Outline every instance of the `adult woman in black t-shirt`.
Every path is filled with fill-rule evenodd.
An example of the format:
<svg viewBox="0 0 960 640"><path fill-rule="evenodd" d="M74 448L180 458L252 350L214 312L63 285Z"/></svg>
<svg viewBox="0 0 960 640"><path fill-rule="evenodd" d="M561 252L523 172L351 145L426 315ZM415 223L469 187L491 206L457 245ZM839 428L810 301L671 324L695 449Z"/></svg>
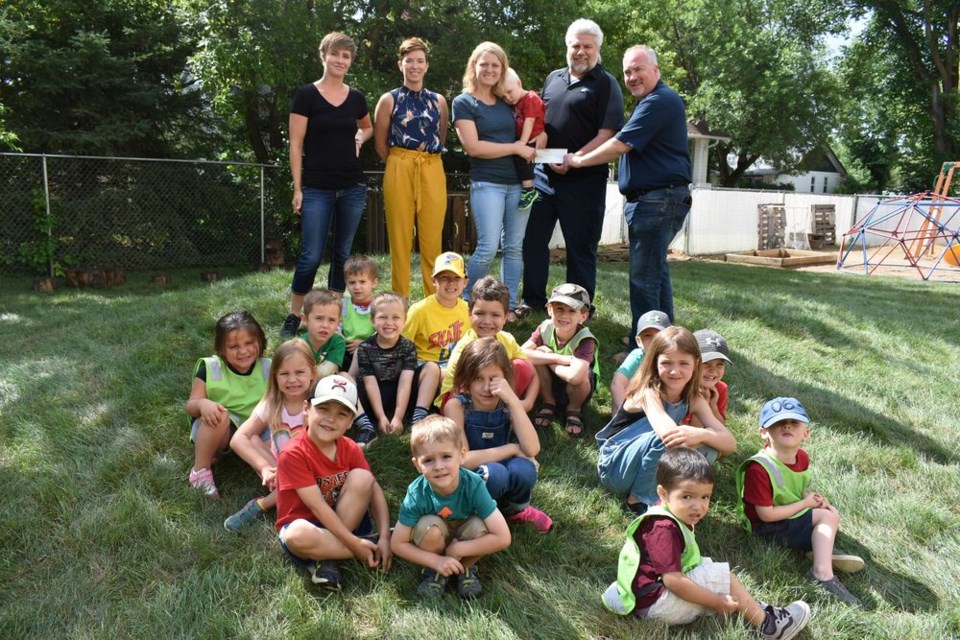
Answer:
<svg viewBox="0 0 960 640"><path fill-rule="evenodd" d="M294 185L293 209L302 219L302 250L292 279L290 312L283 325L280 336L284 339L294 336L299 326L303 297L312 289L331 225L334 229L333 251L327 285L332 290L343 291L345 287L343 266L352 249L353 239L360 222L366 201L366 187L359 157L361 146L372 137L372 123L363 93L343 82L356 55L356 47L351 37L334 31L323 37L319 48L324 70L321 79L298 88L293 97L289 119L291 171Z"/></svg>

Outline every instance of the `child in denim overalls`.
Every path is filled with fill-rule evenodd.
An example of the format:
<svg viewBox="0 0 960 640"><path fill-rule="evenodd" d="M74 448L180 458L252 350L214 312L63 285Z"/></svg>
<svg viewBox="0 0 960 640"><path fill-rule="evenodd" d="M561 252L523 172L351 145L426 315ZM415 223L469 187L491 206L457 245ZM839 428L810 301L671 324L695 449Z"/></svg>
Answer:
<svg viewBox="0 0 960 640"><path fill-rule="evenodd" d="M532 490L536 482L538 466L535 458L540 449L539 438L512 387L512 366L505 349L495 338L479 338L465 348L456 369L453 388L458 394L446 404L445 414L463 429L467 452L463 462L463 467L473 470L483 478L489 491L508 522L524 522L532 524L538 532L545 533L552 527L552 520L543 512L530 504Z"/></svg>

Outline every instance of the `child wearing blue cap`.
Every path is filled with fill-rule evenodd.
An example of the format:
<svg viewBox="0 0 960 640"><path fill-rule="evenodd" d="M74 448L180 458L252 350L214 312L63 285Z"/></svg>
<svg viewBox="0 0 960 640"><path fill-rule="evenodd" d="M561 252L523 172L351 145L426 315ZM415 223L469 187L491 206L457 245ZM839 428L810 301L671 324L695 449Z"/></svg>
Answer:
<svg viewBox="0 0 960 640"><path fill-rule="evenodd" d="M672 325L669 317L666 313L656 310L651 310L640 316L637 323L635 340L637 348L629 352L612 377L610 386L612 414L616 414L626 396L626 389L630 380L638 371L643 360L645 351L649 346L654 337L661 331Z"/></svg>
<svg viewBox="0 0 960 640"><path fill-rule="evenodd" d="M834 570L849 573L862 570L865 562L859 557L845 553L834 545L840 521L839 513L823 496L809 490L811 478L808 453L801 447L808 437L809 416L802 404L795 398L779 397L765 403L760 414L760 432L765 442L763 449L740 465L737 476L738 492L741 497L739 511L745 527L748 531L787 547L806 551L814 563L806 576L843 602L855 605L860 601L834 576Z"/></svg>

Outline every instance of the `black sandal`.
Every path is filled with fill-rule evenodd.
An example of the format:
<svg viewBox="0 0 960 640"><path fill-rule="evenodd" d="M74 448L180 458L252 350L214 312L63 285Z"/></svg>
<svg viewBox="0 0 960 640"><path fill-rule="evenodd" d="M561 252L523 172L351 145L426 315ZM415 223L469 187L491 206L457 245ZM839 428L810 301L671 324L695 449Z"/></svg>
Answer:
<svg viewBox="0 0 960 640"><path fill-rule="evenodd" d="M533 308L525 304L521 304L512 310L517 320L522 320L526 319L529 315L533 313Z"/></svg>
<svg viewBox="0 0 960 640"><path fill-rule="evenodd" d="M557 413L557 409L556 405L552 403L544 402L541 406L534 418L533 423L536 428L548 428L552 423L556 417Z"/></svg>
<svg viewBox="0 0 960 640"><path fill-rule="evenodd" d="M581 438L584 434L584 425L581 412L568 410L566 416L565 427L565 431L570 437L577 438Z"/></svg>

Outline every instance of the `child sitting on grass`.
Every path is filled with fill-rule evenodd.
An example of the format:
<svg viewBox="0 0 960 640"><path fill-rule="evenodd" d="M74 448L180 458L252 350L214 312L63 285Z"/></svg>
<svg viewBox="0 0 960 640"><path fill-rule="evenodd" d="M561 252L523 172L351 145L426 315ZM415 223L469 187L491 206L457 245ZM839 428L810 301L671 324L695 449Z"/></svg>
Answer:
<svg viewBox="0 0 960 640"><path fill-rule="evenodd" d="M374 291L378 283L378 265L373 259L365 255L355 255L348 258L344 266L344 272L347 291L343 296L340 330L345 340L346 346L342 369L347 370L354 379L359 379L356 358L357 349L362 342L374 334L371 306Z"/></svg>
<svg viewBox="0 0 960 640"><path fill-rule="evenodd" d="M809 622L810 608L804 601L795 601L783 609L756 601L730 571L729 564L702 557L695 535L695 526L707 515L714 486L714 476L711 464L698 452L687 448L675 448L666 452L659 461L656 474L657 490L660 502L630 524L626 531L626 541L619 557L617 579L602 595L602 603L614 613L651 619L672 625L687 624L704 615L736 613L756 629L761 638L788 640L796 636Z"/></svg>
<svg viewBox="0 0 960 640"><path fill-rule="evenodd" d="M410 306L403 335L415 344L419 361L417 370L418 392L412 420L414 424L426 416L436 397L438 386L451 353L462 336L471 326L467 303L461 297L466 286L465 267L463 257L453 252L446 252L438 255L434 264L433 280L437 292Z"/></svg>
<svg viewBox="0 0 960 640"><path fill-rule="evenodd" d="M547 533L553 525L550 516L530 504L533 488L537 481L538 465L536 458L540 450L539 438L519 399L512 389L513 372L505 348L495 338L487 337L472 341L463 352L454 382L457 395L447 404L445 414L463 429L467 452L462 464L480 475L507 521L529 523L540 533Z"/></svg>
<svg viewBox="0 0 960 640"><path fill-rule="evenodd" d="M717 332L707 329L702 329L694 332L701 355L700 395L709 405L714 416L725 425L728 400L728 385L721 380L725 374L725 365L733 363L729 358L729 350L726 340ZM704 426L693 414L684 418L683 423L695 426Z"/></svg>
<svg viewBox="0 0 960 640"><path fill-rule="evenodd" d="M406 319L406 302L396 293L382 293L374 299L371 306L376 333L361 344L357 351L361 382L359 386L361 405L370 415L363 414L358 420L359 428L356 440L360 446L366 448L377 438L377 429L384 434L400 434L403 430L404 419L412 411L411 400L416 397L415 373L417 365L417 355L415 345L401 334ZM376 421L376 428L371 421L370 417Z"/></svg>
<svg viewBox="0 0 960 640"><path fill-rule="evenodd" d="M481 478L460 466L466 453L461 429L449 418L433 415L412 426L411 441L412 461L420 476L411 483L403 500L391 542L392 549L397 556L424 567L422 580L416 591L417 595L429 598L442 596L449 576L457 575L457 593L464 598L476 597L482 593L476 565L479 559L507 548L511 541L509 528Z"/></svg>
<svg viewBox="0 0 960 640"><path fill-rule="evenodd" d="M315 360L317 379L339 372L342 366L346 347L345 338L337 332L340 323L342 299L339 293L324 289L313 289L303 299L302 321L306 326L306 332L300 337L311 349Z"/></svg>
<svg viewBox="0 0 960 640"><path fill-rule="evenodd" d="M195 444L195 460L189 475L189 483L211 500L219 500L219 494L211 469L213 462L221 453L228 452L231 435L249 416L266 391L269 377L270 360L262 357L267 342L263 329L248 311L239 311L223 315L216 323L214 343L215 355L198 359L194 369L194 377L190 395L185 405L186 412L192 417L191 439Z"/></svg>
<svg viewBox="0 0 960 640"><path fill-rule="evenodd" d="M226 519L223 526L228 530L237 532L276 506L276 464L280 452L294 436L302 430L304 405L313 387L315 371L312 353L303 340L294 339L281 344L274 353L267 392L250 417L240 427L230 440L230 447L258 473L264 486L270 491L268 495L252 499L240 510ZM269 435L269 444L264 444L263 435Z"/></svg>
<svg viewBox="0 0 960 640"><path fill-rule="evenodd" d="M628 386L624 403L606 426L595 435L600 449L597 468L601 484L617 496L625 497L625 508L638 516L657 500L655 476L658 461L665 451L677 447L697 448L712 462L720 454L732 453L736 448L735 438L714 415L709 405L699 394L700 366L700 353L695 337L684 327L672 326L662 331L652 340L640 370ZM678 424L690 412L704 424L702 428Z"/></svg>
<svg viewBox="0 0 960 640"><path fill-rule="evenodd" d="M599 375L597 340L584 324L589 317L591 303L589 293L579 285L568 283L554 287L547 304L549 319L542 322L522 346L528 358L534 366L540 382L541 406L533 422L539 428L547 428L560 412L565 412L565 432L572 437L582 437L584 430L581 410L594 392Z"/></svg>
<svg viewBox="0 0 960 640"><path fill-rule="evenodd" d="M446 366L440 388L440 394L435 404L442 412L446 403L452 396L453 382L458 362L466 346L478 338L487 337L494 337L506 350L513 369L514 391L521 400L525 413L531 411L539 390L539 380L534 374L533 367L513 335L503 330L509 311L509 290L505 283L492 276L484 276L471 287L469 305L471 328L461 337L453 351Z"/></svg>
<svg viewBox="0 0 960 640"><path fill-rule="evenodd" d="M372 473L361 449L351 440L344 436L357 412L357 394L355 385L344 376L334 374L318 381L309 401L304 406L306 431L280 453L277 470L277 527L280 546L295 565L309 572L313 583L327 590L340 590L341 577L337 561L356 557L370 568L389 570L392 560L388 507L383 492ZM370 519L371 515L379 537L376 544L369 539L374 532Z"/></svg>
<svg viewBox="0 0 960 640"><path fill-rule="evenodd" d="M616 414L624 399L627 386L638 370L643 360L645 351L654 337L661 331L672 325L668 315L661 311L653 310L645 313L638 319L635 339L637 348L629 352L626 357L613 375L610 386L612 414Z"/></svg>
<svg viewBox="0 0 960 640"><path fill-rule="evenodd" d="M796 398L778 397L766 403L760 412L760 431L765 443L763 448L739 467L737 478L741 517L747 530L783 546L806 551L814 562L806 577L845 603L856 605L860 602L834 575L834 570L850 573L862 570L865 564L860 557L848 554L833 545L840 525L840 514L822 495L809 491L810 482L809 457L802 447L808 436L809 417L803 405Z"/></svg>

